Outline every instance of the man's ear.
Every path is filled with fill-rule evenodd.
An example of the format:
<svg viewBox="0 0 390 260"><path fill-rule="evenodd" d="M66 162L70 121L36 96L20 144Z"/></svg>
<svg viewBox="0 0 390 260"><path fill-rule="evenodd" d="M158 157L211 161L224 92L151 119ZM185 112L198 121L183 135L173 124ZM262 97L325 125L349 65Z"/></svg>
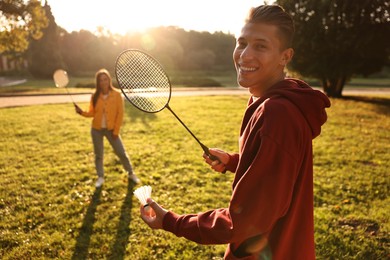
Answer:
<svg viewBox="0 0 390 260"><path fill-rule="evenodd" d="M294 54L294 50L292 48L289 48L285 49L282 53L282 58L280 62L280 65L285 66L290 62Z"/></svg>

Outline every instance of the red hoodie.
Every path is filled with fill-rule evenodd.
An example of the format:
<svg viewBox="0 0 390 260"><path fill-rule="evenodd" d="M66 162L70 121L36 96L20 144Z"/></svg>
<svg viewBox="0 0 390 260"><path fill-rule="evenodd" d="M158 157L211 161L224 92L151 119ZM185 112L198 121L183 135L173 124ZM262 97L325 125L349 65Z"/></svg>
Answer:
<svg viewBox="0 0 390 260"><path fill-rule="evenodd" d="M325 108L330 106L330 101L322 92L314 90L302 81L294 79L286 79L274 85L260 98L254 102L250 99L241 126L238 154L231 154L227 169L235 173L232 196L228 208L217 209L197 214L179 215L168 211L163 220L163 228L175 234L201 244L229 244L225 254L225 259L300 259L315 259L313 208L313 171L312 140L320 134L321 127L327 120Z"/></svg>

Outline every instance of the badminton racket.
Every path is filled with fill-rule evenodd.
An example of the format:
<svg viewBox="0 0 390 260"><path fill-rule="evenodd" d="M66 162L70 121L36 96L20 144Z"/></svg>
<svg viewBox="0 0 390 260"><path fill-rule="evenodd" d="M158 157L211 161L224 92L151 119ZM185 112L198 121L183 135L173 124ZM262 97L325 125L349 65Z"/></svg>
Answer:
<svg viewBox="0 0 390 260"><path fill-rule="evenodd" d="M122 92L128 101L137 108L144 112L155 113L167 108L199 144L206 155L213 161L217 160L220 161L216 156L214 156L209 153L209 148L202 143L169 106L169 102L171 97L171 84L168 76L158 61L148 54L138 50L130 49L122 52L118 57L116 61L115 70L116 78Z"/></svg>
<svg viewBox="0 0 390 260"><path fill-rule="evenodd" d="M69 92L66 86L68 85L69 81L68 75L66 71L61 69L59 69L54 72L53 77L55 84L56 87L59 88L65 88L73 103L75 107L77 107L76 103L74 101L72 96Z"/></svg>

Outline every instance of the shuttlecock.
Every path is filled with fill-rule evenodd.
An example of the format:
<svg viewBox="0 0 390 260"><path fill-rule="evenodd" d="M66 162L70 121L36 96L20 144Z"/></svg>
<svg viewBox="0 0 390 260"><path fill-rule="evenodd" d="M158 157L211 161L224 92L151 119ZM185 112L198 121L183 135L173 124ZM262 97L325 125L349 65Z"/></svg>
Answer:
<svg viewBox="0 0 390 260"><path fill-rule="evenodd" d="M152 187L148 185L137 188L133 193L137 197L140 202L144 207L144 208L147 212L150 208L147 202L147 199L150 198L151 198Z"/></svg>

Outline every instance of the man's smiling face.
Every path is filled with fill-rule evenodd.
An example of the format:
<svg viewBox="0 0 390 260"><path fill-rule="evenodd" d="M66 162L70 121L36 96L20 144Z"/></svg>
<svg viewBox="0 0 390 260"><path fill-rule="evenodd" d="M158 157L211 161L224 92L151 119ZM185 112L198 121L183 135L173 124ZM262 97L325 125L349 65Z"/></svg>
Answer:
<svg viewBox="0 0 390 260"><path fill-rule="evenodd" d="M260 96L271 86L284 78L284 67L291 58L292 54L292 49L283 49L283 44L278 33L278 28L274 25L263 23L247 23L242 29L241 33L237 40L236 46L233 55L234 62L237 72L237 81L241 87L248 88L251 94L255 96Z"/></svg>

